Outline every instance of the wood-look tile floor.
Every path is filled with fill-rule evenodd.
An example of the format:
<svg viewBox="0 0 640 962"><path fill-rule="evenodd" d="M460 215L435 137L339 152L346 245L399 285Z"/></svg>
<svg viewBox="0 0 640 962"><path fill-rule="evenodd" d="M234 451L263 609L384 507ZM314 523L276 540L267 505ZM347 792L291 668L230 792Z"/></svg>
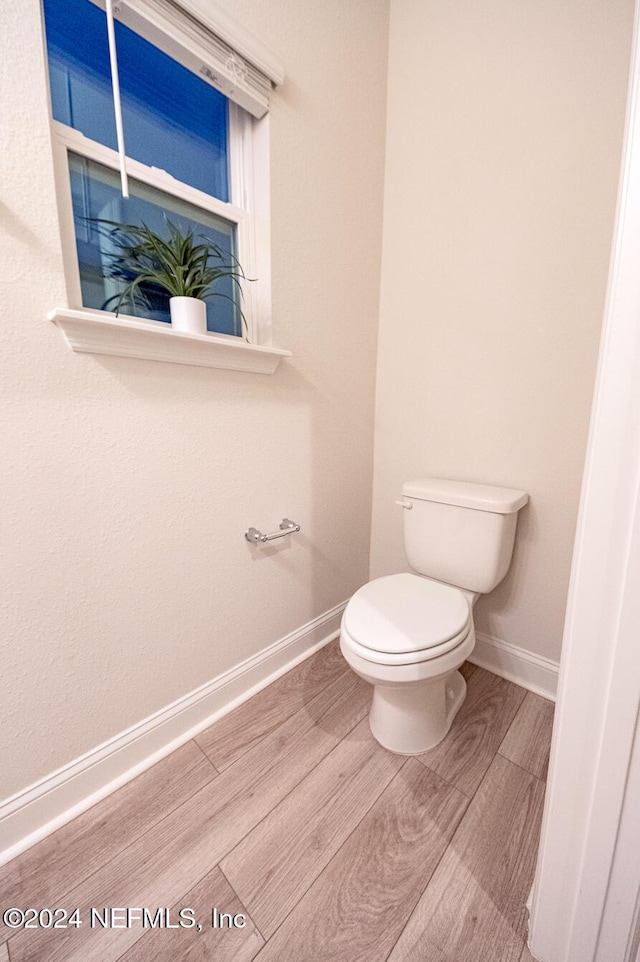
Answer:
<svg viewBox="0 0 640 962"><path fill-rule="evenodd" d="M532 879L540 825L553 712L549 702L479 668L464 665L469 694L448 736L437 748L409 759L386 752L371 738L367 717L372 690L346 666L334 641L158 764L0 870L0 907L78 909L79 926L12 931L0 924L0 962L270 962L525 962L531 958L526 949L526 900ZM104 928L105 909L117 910ZM150 911L143 926L140 917L142 907ZM125 908L139 909L127 919Z"/></svg>

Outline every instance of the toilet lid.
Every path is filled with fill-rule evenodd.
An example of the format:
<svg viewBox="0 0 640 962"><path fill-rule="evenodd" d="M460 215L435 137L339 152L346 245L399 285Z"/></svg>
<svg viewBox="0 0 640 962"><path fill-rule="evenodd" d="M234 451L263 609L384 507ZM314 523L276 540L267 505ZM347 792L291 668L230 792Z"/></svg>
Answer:
<svg viewBox="0 0 640 962"><path fill-rule="evenodd" d="M348 633L356 643L374 652L396 655L413 653L436 647L461 635L468 626L470 615L469 605L465 596L459 589L407 573L403 573L377 579L360 588L352 597L345 610L344 623Z"/></svg>

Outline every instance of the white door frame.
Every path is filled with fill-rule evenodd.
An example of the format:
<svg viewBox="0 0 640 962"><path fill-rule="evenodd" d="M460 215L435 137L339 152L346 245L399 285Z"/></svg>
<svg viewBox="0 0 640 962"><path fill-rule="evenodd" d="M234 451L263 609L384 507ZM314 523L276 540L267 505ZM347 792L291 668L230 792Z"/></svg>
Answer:
<svg viewBox="0 0 640 962"><path fill-rule="evenodd" d="M633 962L640 959L640 728L640 426L640 0L636 13L622 169L607 300L568 602L548 786L537 870L531 905L530 946L534 957L542 962Z"/></svg>

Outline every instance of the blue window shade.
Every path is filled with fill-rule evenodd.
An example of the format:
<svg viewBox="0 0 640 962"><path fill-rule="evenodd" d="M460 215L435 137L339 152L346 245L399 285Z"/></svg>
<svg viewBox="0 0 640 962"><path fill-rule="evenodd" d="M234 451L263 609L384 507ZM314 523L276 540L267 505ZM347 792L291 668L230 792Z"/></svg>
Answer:
<svg viewBox="0 0 640 962"><path fill-rule="evenodd" d="M228 102L225 96L121 23L115 25L126 151L128 156L146 165L162 169L180 181L227 202L229 197L227 142ZM116 150L116 139L105 13L89 0L44 0L44 9L53 118L81 132L89 138Z"/></svg>
<svg viewBox="0 0 640 962"><path fill-rule="evenodd" d="M121 197L119 173L85 157L69 154L69 162L75 233L78 256L83 306L102 310L114 310L124 283L109 277L109 266L114 249L105 229L94 220L107 220L125 224L145 225L160 235L168 235L167 220L184 230L192 230L199 242L212 242L235 257L235 227L221 218L140 182L130 179L130 197L127 201ZM214 291L205 299L207 306L207 327L209 331L240 336L242 322L236 286L230 278L224 278L215 283ZM128 305L125 311L139 317L169 322L169 295L154 295L148 310L138 306L132 313Z"/></svg>

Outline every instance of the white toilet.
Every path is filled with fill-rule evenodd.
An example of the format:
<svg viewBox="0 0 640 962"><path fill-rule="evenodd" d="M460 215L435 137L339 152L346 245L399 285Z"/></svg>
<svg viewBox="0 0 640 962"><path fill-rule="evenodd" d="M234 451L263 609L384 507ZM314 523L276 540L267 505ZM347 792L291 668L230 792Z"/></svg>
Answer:
<svg viewBox="0 0 640 962"><path fill-rule="evenodd" d="M428 479L403 484L404 548L410 566L419 574L403 573L375 579L358 590L346 606L341 625L340 648L346 660L356 673L374 686L370 717L371 732L381 745L394 752L407 755L420 754L442 741L466 695L466 682L458 669L474 649L475 637L472 608L479 595L492 591L504 577L511 562L518 511L528 502L528 494L519 490L456 481Z"/></svg>

